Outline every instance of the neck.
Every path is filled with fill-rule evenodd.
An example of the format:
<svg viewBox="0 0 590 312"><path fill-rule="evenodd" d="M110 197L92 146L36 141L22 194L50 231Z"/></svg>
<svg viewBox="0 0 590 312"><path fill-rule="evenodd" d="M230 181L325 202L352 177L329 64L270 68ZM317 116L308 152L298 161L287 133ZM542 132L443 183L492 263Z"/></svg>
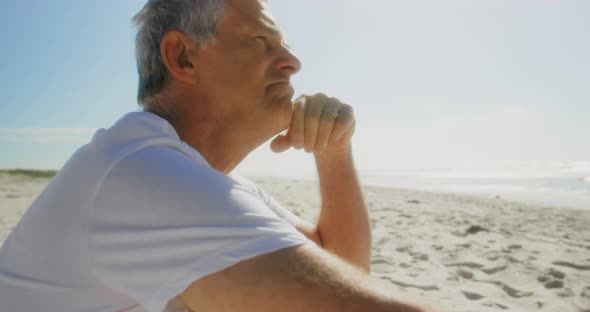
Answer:
<svg viewBox="0 0 590 312"><path fill-rule="evenodd" d="M175 105L174 112L173 116L154 107L146 108L145 111L153 113L165 119L171 124L182 141L195 149L202 155L212 168L224 174L228 174L232 171L247 157L249 153L255 149L265 141L265 139L261 139L257 141L248 140L248 139L257 137L251 133L253 127L245 127L238 125L235 121L225 120L219 116L215 116L204 107L198 110L184 110L179 105Z"/></svg>
<svg viewBox="0 0 590 312"><path fill-rule="evenodd" d="M201 119L195 124L194 119L189 121L185 120L180 120L173 126L179 135L180 139L198 151L207 161L212 168L224 174L227 174L234 170L250 153L262 143L244 141L251 136L242 131L236 131L238 127L228 127L226 123L221 121L213 122Z"/></svg>

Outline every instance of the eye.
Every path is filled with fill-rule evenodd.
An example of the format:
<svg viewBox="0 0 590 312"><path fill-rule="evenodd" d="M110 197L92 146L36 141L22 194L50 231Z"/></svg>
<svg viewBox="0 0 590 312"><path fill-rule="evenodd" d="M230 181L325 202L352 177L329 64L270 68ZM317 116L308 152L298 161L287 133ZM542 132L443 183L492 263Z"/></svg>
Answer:
<svg viewBox="0 0 590 312"><path fill-rule="evenodd" d="M262 43L267 43L268 39L268 37L263 35L261 36L254 37L258 40L264 42Z"/></svg>

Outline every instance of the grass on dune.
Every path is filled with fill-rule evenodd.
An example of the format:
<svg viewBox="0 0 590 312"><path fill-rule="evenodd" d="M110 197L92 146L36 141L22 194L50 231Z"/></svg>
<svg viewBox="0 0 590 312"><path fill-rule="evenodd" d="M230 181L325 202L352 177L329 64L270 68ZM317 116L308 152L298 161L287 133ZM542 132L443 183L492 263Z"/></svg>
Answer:
<svg viewBox="0 0 590 312"><path fill-rule="evenodd" d="M29 177L34 178L49 178L54 177L57 173L57 171L53 170L36 170L18 169L15 169L11 170L0 170L0 174L7 175L16 175Z"/></svg>

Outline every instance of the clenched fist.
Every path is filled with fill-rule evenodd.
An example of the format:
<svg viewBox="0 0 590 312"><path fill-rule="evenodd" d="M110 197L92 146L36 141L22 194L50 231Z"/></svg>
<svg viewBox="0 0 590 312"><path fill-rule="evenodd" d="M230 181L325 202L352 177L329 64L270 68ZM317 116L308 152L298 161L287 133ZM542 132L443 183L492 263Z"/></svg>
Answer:
<svg viewBox="0 0 590 312"><path fill-rule="evenodd" d="M313 95L303 95L299 97L294 101L292 118L290 126L285 135L281 135L275 138L271 143L271 150L277 153L285 151L291 147L298 149L304 148L305 152L317 154L328 154L334 152L339 152L347 150L350 146L350 142L355 130L355 120L352 107L335 98L326 96L325 94L320 93Z"/></svg>

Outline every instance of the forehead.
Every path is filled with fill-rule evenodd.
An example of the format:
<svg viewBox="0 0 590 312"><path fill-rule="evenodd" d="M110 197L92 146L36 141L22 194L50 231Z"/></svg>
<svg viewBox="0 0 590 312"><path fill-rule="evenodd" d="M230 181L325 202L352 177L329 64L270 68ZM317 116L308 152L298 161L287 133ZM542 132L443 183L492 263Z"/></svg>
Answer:
<svg viewBox="0 0 590 312"><path fill-rule="evenodd" d="M226 0L225 15L223 23L235 30L254 31L263 31L275 33L281 33L280 29L270 10L270 8L266 0Z"/></svg>

